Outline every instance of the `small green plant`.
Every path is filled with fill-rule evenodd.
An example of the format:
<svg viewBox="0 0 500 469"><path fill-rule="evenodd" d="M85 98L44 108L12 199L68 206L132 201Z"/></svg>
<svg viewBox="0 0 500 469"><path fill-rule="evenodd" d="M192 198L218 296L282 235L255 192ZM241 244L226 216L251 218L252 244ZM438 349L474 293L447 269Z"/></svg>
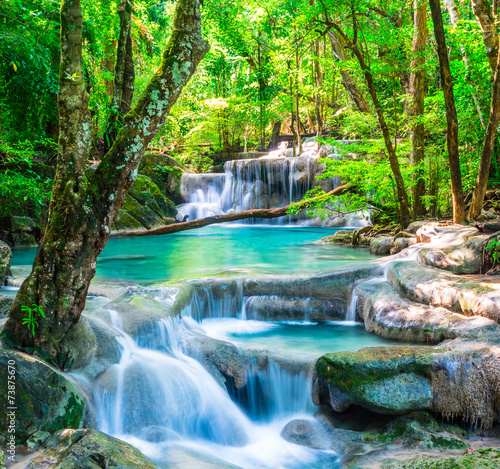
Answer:
<svg viewBox="0 0 500 469"><path fill-rule="evenodd" d="M21 309L22 312L27 312L29 316L22 318L22 324L26 325L29 331L35 336L35 329L39 326L38 324L37 317L41 316L41 317L45 318L45 314L41 306L33 304L31 308L28 306L22 306Z"/></svg>
<svg viewBox="0 0 500 469"><path fill-rule="evenodd" d="M493 259L495 263L498 263L500 259L500 243L498 240L494 239L485 249L492 250L491 254Z"/></svg>

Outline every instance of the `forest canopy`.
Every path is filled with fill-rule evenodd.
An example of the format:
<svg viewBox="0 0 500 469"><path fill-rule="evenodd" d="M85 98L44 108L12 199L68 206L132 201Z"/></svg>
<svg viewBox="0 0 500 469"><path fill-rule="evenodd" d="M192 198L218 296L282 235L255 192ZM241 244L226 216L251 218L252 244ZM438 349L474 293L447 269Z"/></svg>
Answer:
<svg viewBox="0 0 500 469"><path fill-rule="evenodd" d="M410 219L423 215L442 216L452 215L453 165L449 166L449 111L442 73L432 3L441 11L458 126L456 138L457 170L461 187L456 186L453 201L462 189L468 203L476 184L488 124L498 48L495 7L486 0L430 2L426 0L349 1L325 0L257 1L205 0L202 10L203 34L212 47L150 146L171 152L175 157L201 171L211 166L210 153L266 149L275 133L293 134L295 143L300 144L300 134L315 134L319 136L360 140L355 147L340 147L337 151L354 157L328 161L328 175L338 175L360 188L354 196L345 196L349 208L371 207L388 218ZM0 139L2 154L30 150L51 154L58 135L57 103L59 62L59 2L50 0L14 0L0 4ZM100 159L113 138L109 128L115 82L116 58L120 32L120 8L125 2L83 0L83 78L88 92L94 143L90 158ZM175 1L135 1L131 18L131 41L135 71L134 96L136 101L158 66L172 26ZM492 125L492 159L486 170L492 187L500 181L500 154L496 145L496 126Z"/></svg>

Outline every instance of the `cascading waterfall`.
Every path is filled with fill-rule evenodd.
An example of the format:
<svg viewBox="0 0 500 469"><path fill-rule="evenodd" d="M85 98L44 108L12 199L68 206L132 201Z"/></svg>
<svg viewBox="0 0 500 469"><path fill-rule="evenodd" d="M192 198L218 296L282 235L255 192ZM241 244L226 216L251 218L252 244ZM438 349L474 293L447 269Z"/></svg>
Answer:
<svg viewBox="0 0 500 469"><path fill-rule="evenodd" d="M311 398L311 380L306 369L291 370L284 369L276 362L270 361L268 367L260 371L254 359L246 372L246 385L247 409L252 417L271 420L278 417L296 414L313 414L315 407Z"/></svg>
<svg viewBox="0 0 500 469"><path fill-rule="evenodd" d="M181 181L181 192L187 203L179 207L179 219L188 215L190 220L210 216L252 209L271 208L283 206L302 199L306 192L319 185L328 192L338 186L340 182L338 178L323 180L317 180L323 169L323 165L319 163L318 156L307 155L294 158L266 158L230 161L225 163L225 174L183 174ZM285 216L277 220L265 220L266 223L286 224L290 222L290 217ZM256 223L250 219L247 223Z"/></svg>
<svg viewBox="0 0 500 469"><path fill-rule="evenodd" d="M287 371L271 361L266 369L249 368L247 392L250 401L256 403L247 410L248 416L226 391L198 361L184 353L185 341L195 335L206 335L201 320L209 309L211 317L237 316L244 320L245 301L239 284L235 291L224 293L221 300L216 300L209 290L193 295L190 303L179 316L143 323L137 331L135 339L124 332L120 314L109 310L111 324L116 331L116 338L122 350L120 361L101 374L94 387L94 398L99 427L102 431L127 441L140 449L161 467L170 467L169 458L179 450L209 457L221 457L243 468L327 468L338 467L338 457L333 452L313 450L288 443L280 437L280 432L286 422L295 415L312 414L310 379L303 367L297 371ZM157 298L170 303L171 297Z"/></svg>

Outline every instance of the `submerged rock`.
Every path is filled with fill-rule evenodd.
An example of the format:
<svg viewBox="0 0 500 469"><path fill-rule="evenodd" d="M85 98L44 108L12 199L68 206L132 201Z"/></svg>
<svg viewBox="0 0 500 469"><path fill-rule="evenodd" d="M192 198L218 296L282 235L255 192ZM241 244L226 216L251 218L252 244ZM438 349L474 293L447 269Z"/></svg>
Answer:
<svg viewBox="0 0 500 469"><path fill-rule="evenodd" d="M5 392L0 393L0 408L17 407L13 415L16 430L15 435L16 443L24 443L38 432L45 432L52 433L64 428L78 428L86 415L88 407L83 397L74 384L58 371L37 358L23 353L2 349L0 353L0 381L6 385ZM0 446L5 446L7 441L7 428L8 422L6 418L0 420ZM15 376L15 405L10 399L11 395L7 393L7 383L14 382L12 376Z"/></svg>
<svg viewBox="0 0 500 469"><path fill-rule="evenodd" d="M110 468L131 469L136 468L157 469L156 465L143 455L138 449L123 441L93 429L83 429L79 430L65 429L56 433L46 440L44 444L45 450L43 454L32 459L25 469L38 469L42 468L59 469L79 469L83 468L90 469Z"/></svg>

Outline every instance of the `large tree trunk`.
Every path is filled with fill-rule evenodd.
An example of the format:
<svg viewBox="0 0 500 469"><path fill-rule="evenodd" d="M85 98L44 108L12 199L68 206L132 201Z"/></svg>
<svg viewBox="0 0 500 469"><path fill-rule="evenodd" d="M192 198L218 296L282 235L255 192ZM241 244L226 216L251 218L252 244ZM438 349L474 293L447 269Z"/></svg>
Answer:
<svg viewBox="0 0 500 469"><path fill-rule="evenodd" d="M61 11L61 37L62 55L61 60L59 110L61 126L58 163L46 232L34 262L32 272L23 283L10 310L10 315L2 333L4 341L9 345L29 352L35 352L63 369L71 366L71 351L65 347L65 337L77 322L84 307L88 287L95 274L96 259L108 240L114 215L122 204L127 191L135 181L140 160L149 143L165 121L169 111L209 47L201 35L201 18L199 0L179 0L176 10L172 35L168 43L159 68L135 106L124 118L122 127L113 145L93 175L87 179L84 172L84 166L90 144L90 125L87 109L87 98L81 78L81 15L80 0L63 0ZM34 337L22 322L24 314L20 308L33 305L41 306L47 319L39 318Z"/></svg>
<svg viewBox="0 0 500 469"><path fill-rule="evenodd" d="M465 213L460 164L458 149L458 122L454 96L452 80L448 57L441 7L439 0L429 0L439 61L441 78L446 110L447 126L447 141L448 155L450 167L451 185L453 208L453 219L454 223L463 224L465 221Z"/></svg>
<svg viewBox="0 0 500 469"><path fill-rule="evenodd" d="M410 85L410 93L412 97L412 104L409 110L409 114L414 120L412 131L412 152L411 157L412 165L417 168L415 175L415 184L413 188L413 213L415 217L423 215L425 211L425 207L421 198L425 195L425 189L424 170L423 166L425 158L425 126L421 118L424 116L425 80L425 58L424 54L427 36L427 28L426 24L427 16L427 4L426 0L414 0L414 32L412 48L413 56L411 64Z"/></svg>
<svg viewBox="0 0 500 469"><path fill-rule="evenodd" d="M155 228L148 230L138 230L117 232L110 235L113 237L129 237L150 236L170 234L188 230L201 228L210 225L231 222L251 218L262 218L269 219L281 217L287 215L289 209L293 207L299 210L308 208L319 202L323 203L328 201L330 197L341 195L350 187L350 184L345 184L327 193L314 198L285 206L276 208L264 209L254 209L214 216L202 218L190 221L176 223Z"/></svg>
<svg viewBox="0 0 500 469"><path fill-rule="evenodd" d="M495 18L492 11L492 8L489 1L485 0L472 0L471 2L473 10L482 32L483 40L486 50L486 55L493 74L494 72L495 74L499 43Z"/></svg>
<svg viewBox="0 0 500 469"><path fill-rule="evenodd" d="M370 108L359 89L353 77L349 73L342 69L340 71L342 82L348 94L358 111L365 113L370 113ZM328 35L335 60L340 63L346 60L346 56L344 48L336 36L330 31Z"/></svg>
<svg viewBox="0 0 500 469"><path fill-rule="evenodd" d="M500 54L498 55L492 92L489 119L484 139L481 158L475 187L468 215L469 220L475 219L481 212L488 181L489 173L497 130L500 122L500 75L499 71L500 65Z"/></svg>

